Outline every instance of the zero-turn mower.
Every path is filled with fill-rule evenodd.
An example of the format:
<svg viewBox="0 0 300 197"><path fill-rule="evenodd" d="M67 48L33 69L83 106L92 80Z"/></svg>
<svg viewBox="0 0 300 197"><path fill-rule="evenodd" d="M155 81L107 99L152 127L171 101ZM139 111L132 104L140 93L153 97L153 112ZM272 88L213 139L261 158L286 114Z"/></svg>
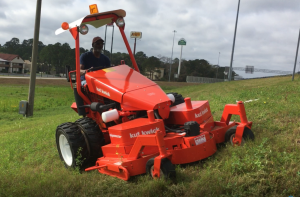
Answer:
<svg viewBox="0 0 300 197"><path fill-rule="evenodd" d="M68 79L74 92L75 102L70 107L83 117L74 122L63 123L56 128L56 143L60 157L67 168L83 165L89 162L94 162L94 166L86 168L84 171L97 170L101 173L127 180L132 176L147 173L153 177L161 177L168 178L176 176L174 165L195 162L213 155L217 150L216 144L226 142L238 145L243 144L245 139L254 139L254 135L251 130L252 123L247 120L244 104L240 101L236 104L226 104L220 121L214 121L208 101L193 101L189 98L183 98L181 94L173 93L166 94L157 84L141 74L131 50L124 32L125 24L124 18L127 13L123 10L115 10L107 12L90 14L69 24L64 22L61 28L55 31L56 35L68 30L75 40L76 70L68 72ZM85 74L86 85L82 86L80 82L79 39L79 33L86 34L88 30L87 25L97 28L114 22L119 29L132 62L134 68L130 67L123 61L117 66L99 70L95 67ZM239 115L241 122L230 122L231 115Z"/></svg>

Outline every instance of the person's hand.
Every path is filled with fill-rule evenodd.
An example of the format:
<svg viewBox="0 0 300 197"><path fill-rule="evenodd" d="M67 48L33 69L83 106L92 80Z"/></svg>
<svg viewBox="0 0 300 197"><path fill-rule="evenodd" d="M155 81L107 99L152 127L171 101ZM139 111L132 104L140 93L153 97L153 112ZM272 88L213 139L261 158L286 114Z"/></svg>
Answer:
<svg viewBox="0 0 300 197"><path fill-rule="evenodd" d="M92 68L88 69L88 72L95 71L103 69L103 67L90 67Z"/></svg>
<svg viewBox="0 0 300 197"><path fill-rule="evenodd" d="M86 73L92 71L93 67L92 67L88 69L87 68Z"/></svg>

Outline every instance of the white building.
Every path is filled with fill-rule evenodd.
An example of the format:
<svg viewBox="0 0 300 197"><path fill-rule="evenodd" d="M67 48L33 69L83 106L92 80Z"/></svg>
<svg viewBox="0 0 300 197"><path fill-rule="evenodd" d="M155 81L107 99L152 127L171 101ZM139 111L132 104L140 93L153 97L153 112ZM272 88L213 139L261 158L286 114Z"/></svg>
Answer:
<svg viewBox="0 0 300 197"><path fill-rule="evenodd" d="M13 73L24 73L25 63L21 57L17 55L12 54L8 54L0 53L0 72Z"/></svg>

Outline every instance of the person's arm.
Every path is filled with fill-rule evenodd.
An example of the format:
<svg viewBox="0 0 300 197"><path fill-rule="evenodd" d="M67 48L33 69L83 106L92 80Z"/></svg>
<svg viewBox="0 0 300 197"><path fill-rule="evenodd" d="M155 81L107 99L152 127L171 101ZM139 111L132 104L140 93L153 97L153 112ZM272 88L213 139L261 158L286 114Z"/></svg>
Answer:
<svg viewBox="0 0 300 197"><path fill-rule="evenodd" d="M84 70L84 65L80 64L80 75L84 75L85 74L87 70L85 68Z"/></svg>
<svg viewBox="0 0 300 197"><path fill-rule="evenodd" d="M86 54L87 53L83 53L82 55L81 53L80 60L80 75L84 75L85 74L87 70L85 66L87 63L87 58L88 58Z"/></svg>

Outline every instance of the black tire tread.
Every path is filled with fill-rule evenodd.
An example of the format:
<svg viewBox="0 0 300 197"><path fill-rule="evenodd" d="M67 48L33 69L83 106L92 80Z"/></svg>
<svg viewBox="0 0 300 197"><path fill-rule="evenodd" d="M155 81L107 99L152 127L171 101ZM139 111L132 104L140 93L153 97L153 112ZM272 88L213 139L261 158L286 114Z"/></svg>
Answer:
<svg viewBox="0 0 300 197"><path fill-rule="evenodd" d="M86 117L82 118L81 118L75 121L75 124L84 132L86 137L87 137L90 152L88 160L91 162L96 162L96 161L98 158L103 156L102 150L101 148L104 144L105 146L105 142L103 134L98 125L93 119Z"/></svg>
<svg viewBox="0 0 300 197"><path fill-rule="evenodd" d="M87 153L87 148L84 137L81 133L76 124L69 122L57 126L56 133L56 139L57 149L59 153L59 155L62 161L64 161L64 160L61 153L59 145L59 138L60 134L64 134L67 139L69 143L74 161L73 161L71 166L69 166L64 162L65 167L68 168L74 168L78 166L80 167L84 165L86 161L88 152ZM81 159L80 164L76 161L76 157L81 156ZM79 155L78 156L78 151L81 147L82 149Z"/></svg>
<svg viewBox="0 0 300 197"><path fill-rule="evenodd" d="M184 97L180 94L173 92L169 92L171 93L165 93L168 94L173 94L174 98L175 96L175 101L171 106L171 107L185 102L184 99Z"/></svg>

